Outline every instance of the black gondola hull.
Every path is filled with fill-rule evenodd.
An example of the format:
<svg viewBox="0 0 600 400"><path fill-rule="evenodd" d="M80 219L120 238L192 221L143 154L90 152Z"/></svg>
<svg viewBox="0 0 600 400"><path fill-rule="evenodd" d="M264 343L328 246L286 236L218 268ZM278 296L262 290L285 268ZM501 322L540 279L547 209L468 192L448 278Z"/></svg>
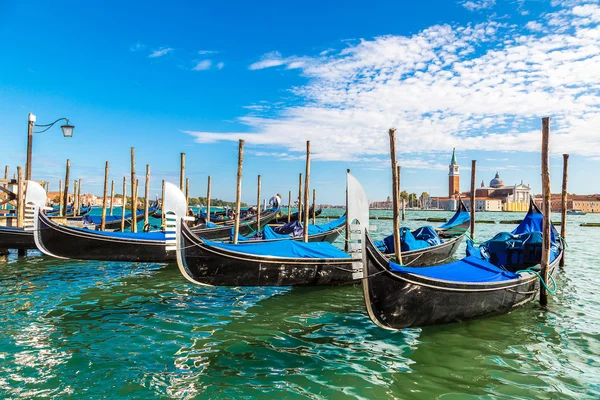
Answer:
<svg viewBox="0 0 600 400"><path fill-rule="evenodd" d="M513 309L534 299L539 291L539 278L533 274L526 278L508 281L488 283L468 284L437 280L411 274L396 274L389 271L387 259L377 250L369 238L367 244L367 259L366 274L368 278L363 281L363 288L368 312L374 323L383 328L394 329L459 322L506 313ZM550 266L550 273L554 274L562 253Z"/></svg>
<svg viewBox="0 0 600 400"><path fill-rule="evenodd" d="M37 249L32 232L23 230L22 228L0 227L0 249Z"/></svg>
<svg viewBox="0 0 600 400"><path fill-rule="evenodd" d="M212 228L205 228L201 226L193 227L190 229L198 236L210 240L230 240L233 225L226 225ZM249 235L257 231L257 223L256 218L246 223L240 223L239 232L242 235ZM261 214L261 224L265 225L274 220L277 214L277 211L269 210L271 211Z"/></svg>
<svg viewBox="0 0 600 400"><path fill-rule="evenodd" d="M41 213L39 218L37 235L41 246L40 250L56 257L85 260L139 262L167 262L175 260L175 251L166 251L165 241L157 241L116 238L105 236L98 236L94 231L86 232L80 229L75 229L53 223Z"/></svg>

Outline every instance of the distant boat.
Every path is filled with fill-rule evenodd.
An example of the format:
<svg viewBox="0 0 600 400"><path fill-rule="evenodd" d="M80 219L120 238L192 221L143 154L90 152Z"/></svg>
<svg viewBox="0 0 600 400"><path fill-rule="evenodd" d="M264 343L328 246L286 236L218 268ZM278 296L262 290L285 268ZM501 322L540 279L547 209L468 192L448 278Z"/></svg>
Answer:
<svg viewBox="0 0 600 400"><path fill-rule="evenodd" d="M570 215L586 215L587 213L581 210L575 209L571 210L567 210L567 214Z"/></svg>

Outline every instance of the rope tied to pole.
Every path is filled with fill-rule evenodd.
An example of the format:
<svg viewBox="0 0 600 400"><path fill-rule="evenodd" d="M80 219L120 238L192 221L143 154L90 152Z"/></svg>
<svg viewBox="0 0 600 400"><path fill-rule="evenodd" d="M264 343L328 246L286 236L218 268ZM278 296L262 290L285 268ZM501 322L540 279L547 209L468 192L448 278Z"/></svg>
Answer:
<svg viewBox="0 0 600 400"><path fill-rule="evenodd" d="M542 286L547 290L549 294L554 295L555 295L557 290L557 286L556 282L550 273L548 276L549 279L552 283L552 289L545 283L540 273L530 268L526 268L528 269L516 271L516 274L526 273L524 272L535 274L539 279Z"/></svg>

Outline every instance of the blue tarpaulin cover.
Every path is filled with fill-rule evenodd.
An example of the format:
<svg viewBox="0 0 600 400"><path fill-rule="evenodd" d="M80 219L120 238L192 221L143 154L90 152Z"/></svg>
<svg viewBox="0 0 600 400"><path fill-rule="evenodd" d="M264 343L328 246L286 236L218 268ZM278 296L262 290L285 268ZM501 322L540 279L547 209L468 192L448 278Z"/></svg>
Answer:
<svg viewBox="0 0 600 400"><path fill-rule="evenodd" d="M407 251L416 250L429 247L443 243L433 228L429 226L418 228L418 229L412 232L406 227L402 227L400 231L401 251ZM374 244L382 251L386 253L392 253L395 251L393 234Z"/></svg>
<svg viewBox="0 0 600 400"><path fill-rule="evenodd" d="M228 244L203 240L204 244L211 247L247 254L261 256L270 256L282 258L308 258L312 259L327 258L345 259L350 257L350 256L327 242L310 242L306 243L292 240L284 240L273 242L268 242L244 244Z"/></svg>
<svg viewBox="0 0 600 400"><path fill-rule="evenodd" d="M297 221L292 221L292 222L272 228L268 225L265 226L261 232L254 232L246 236L238 235L238 241L258 240L262 239L264 240L287 239L303 236L303 227L301 223ZM345 224L346 216L344 215L341 217L324 225L309 225L308 233L311 235L328 232L340 227L341 225ZM233 228L230 235L231 240L233 240Z"/></svg>
<svg viewBox="0 0 600 400"><path fill-rule="evenodd" d="M467 211L462 211L458 213L455 213L451 219L449 221L442 225L437 228L439 229L449 229L460 225L468 221L470 221L470 213Z"/></svg>
<svg viewBox="0 0 600 400"><path fill-rule="evenodd" d="M501 269L479 258L473 256L469 256L455 262L438 266L424 267L406 267L390 262L389 266L392 271L398 273L407 273L442 280L457 282L469 282L473 283L494 282L504 281L519 278L518 274L512 273Z"/></svg>
<svg viewBox="0 0 600 400"><path fill-rule="evenodd" d="M92 230L85 228L68 227L71 229L102 237L109 237L119 239L119 238L124 239L152 240L153 241L165 241L165 233L160 231L154 232L121 232L99 231Z"/></svg>

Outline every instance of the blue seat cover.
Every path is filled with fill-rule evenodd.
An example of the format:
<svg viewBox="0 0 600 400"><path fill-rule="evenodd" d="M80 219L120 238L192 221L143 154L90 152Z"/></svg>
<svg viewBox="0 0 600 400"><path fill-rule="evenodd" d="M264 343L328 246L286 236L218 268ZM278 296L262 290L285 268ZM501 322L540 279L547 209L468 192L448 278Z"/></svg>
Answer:
<svg viewBox="0 0 600 400"><path fill-rule="evenodd" d="M208 246L225 250L252 255L263 256L270 256L284 258L302 258L317 259L324 258L347 259L351 256L326 242L310 242L306 243L292 240L284 240L273 242L263 242L247 244L229 244L211 241L203 239L204 244Z"/></svg>
<svg viewBox="0 0 600 400"><path fill-rule="evenodd" d="M160 231L150 232L121 232L99 231L89 229L85 228L69 227L69 229L79 231L101 237L109 237L117 239L135 239L139 240L160 241L166 241L165 233Z"/></svg>
<svg viewBox="0 0 600 400"><path fill-rule="evenodd" d="M503 270L481 259L474 256L469 256L458 261L451 263L438 266L422 267L404 267L392 262L389 263L390 270L397 273L408 273L420 276L447 281L473 283L496 282L505 281L515 279L520 277L520 275Z"/></svg>
<svg viewBox="0 0 600 400"><path fill-rule="evenodd" d="M462 211L458 213L455 213L451 219L449 221L442 225L437 228L439 229L449 229L462 224L468 221L470 221L470 215L468 211Z"/></svg>

